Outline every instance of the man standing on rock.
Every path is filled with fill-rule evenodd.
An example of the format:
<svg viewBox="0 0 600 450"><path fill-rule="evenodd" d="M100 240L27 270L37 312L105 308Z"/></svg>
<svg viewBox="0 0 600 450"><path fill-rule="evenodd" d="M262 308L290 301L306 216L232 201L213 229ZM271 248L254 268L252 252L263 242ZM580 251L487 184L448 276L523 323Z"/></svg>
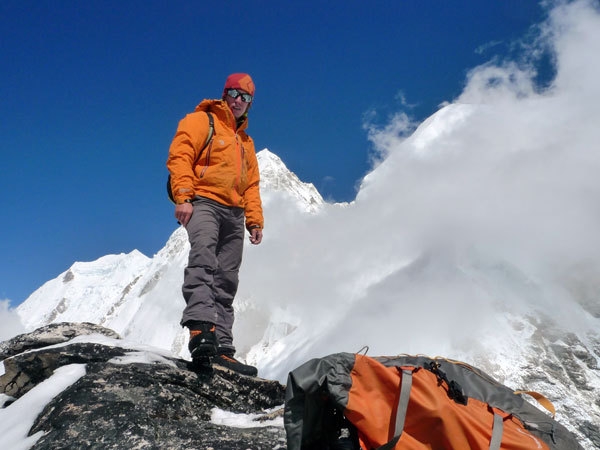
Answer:
<svg viewBox="0 0 600 450"><path fill-rule="evenodd" d="M253 141L246 133L248 114L255 92L255 86L249 74L236 73L227 77L221 99L202 101L195 110L180 121L169 151L167 166L171 176L171 187L175 204L175 217L186 228L191 246L182 291L186 304L181 322L190 332L189 350L194 360L205 361L209 358L215 363L247 375L256 375L258 370L235 359L232 330L234 319L233 301L238 287L238 274L242 259L244 228L250 233L250 243L257 245L262 242L263 217L259 186L259 170Z"/></svg>

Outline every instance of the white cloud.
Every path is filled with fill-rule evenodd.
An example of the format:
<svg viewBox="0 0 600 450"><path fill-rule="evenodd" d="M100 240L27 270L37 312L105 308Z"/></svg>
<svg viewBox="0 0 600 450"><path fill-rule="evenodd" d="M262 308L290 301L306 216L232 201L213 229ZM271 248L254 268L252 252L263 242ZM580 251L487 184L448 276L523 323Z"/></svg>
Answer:
<svg viewBox="0 0 600 450"><path fill-rule="evenodd" d="M15 310L10 308L10 301L6 299L4 300L0 300L0 341L3 341L13 337L16 335L24 332L24 328L18 315Z"/></svg>
<svg viewBox="0 0 600 450"><path fill-rule="evenodd" d="M493 48L498 46L502 44L503 42L498 40L494 40L492 41L491 41L481 45L475 49L475 53L478 54L483 54L489 51Z"/></svg>
<svg viewBox="0 0 600 450"><path fill-rule="evenodd" d="M547 90L539 93L533 82L535 73L531 68L513 63L477 67L469 73L467 86L451 107L441 111L409 139L403 140L397 130L404 127L406 118L398 118L371 138L381 154L390 155L375 176L368 177L358 202L386 206L399 227L426 246L429 241L511 250L511 256L522 253L535 260L551 260L593 258L598 254L598 205L600 190L597 177L600 167L600 111L598 107L600 100L600 63L596 55L600 54L600 17L590 1L582 1L561 6L550 15L550 21L542 27L547 45L555 50L557 62L557 79ZM430 123L440 118L440 123Z"/></svg>
<svg viewBox="0 0 600 450"><path fill-rule="evenodd" d="M528 54L519 62L490 63L470 70L464 92L409 136L412 119L400 113L383 129L369 128L369 136L377 151L377 167L364 181L356 201L348 208L331 208L319 216L286 222L281 234L265 237L264 248L247 254L245 263L257 268L240 284L242 289L262 293L258 303L290 310L302 320L289 344L296 346L296 359L336 351L356 351L363 345L370 345L373 353L400 351L442 353L444 344L452 339L455 348L490 324L490 309L500 304L511 310L536 306L563 321L589 319L573 305L573 293L563 280L575 266L585 264L592 274L582 284L600 281L600 184L597 180L600 169L600 69L600 16L594 2L581 1L559 6L542 26L536 45L555 51L557 77L544 91L536 85L533 64L538 56L538 47L524 47ZM264 368L280 378L282 369L274 362ZM318 342L319 348L309 348L308 342ZM277 267L277 278L267 268Z"/></svg>

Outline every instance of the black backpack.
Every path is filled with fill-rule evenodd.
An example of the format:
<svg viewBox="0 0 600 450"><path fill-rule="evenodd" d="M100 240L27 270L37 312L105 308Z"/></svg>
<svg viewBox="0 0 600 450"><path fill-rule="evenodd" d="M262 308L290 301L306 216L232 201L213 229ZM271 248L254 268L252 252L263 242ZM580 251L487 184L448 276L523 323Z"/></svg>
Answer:
<svg viewBox="0 0 600 450"><path fill-rule="evenodd" d="M209 121L209 129L207 139L204 145L200 151L196 160L195 160L193 165L195 165L200 158L204 150L208 145L212 139L214 134L214 121L213 117L211 113L207 111L206 113L208 117ZM172 191L171 184L171 176L169 173L166 186L168 198L169 198L171 202L175 203Z"/></svg>

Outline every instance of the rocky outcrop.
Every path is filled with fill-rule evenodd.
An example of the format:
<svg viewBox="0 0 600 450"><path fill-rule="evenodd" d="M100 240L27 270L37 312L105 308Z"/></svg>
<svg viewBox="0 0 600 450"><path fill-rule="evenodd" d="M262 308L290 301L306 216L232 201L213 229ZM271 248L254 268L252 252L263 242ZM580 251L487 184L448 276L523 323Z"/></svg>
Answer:
<svg viewBox="0 0 600 450"><path fill-rule="evenodd" d="M120 339L113 331L91 324L62 323L50 325L0 344L0 357L4 365L4 372L0 378L0 392L11 397L2 407L9 408L30 390L46 381L62 367L84 367L83 375L52 399L38 416L30 431L30 435L41 432L38 440L31 448L37 450L63 448L108 449L211 449L216 450L285 449L285 435L281 418L276 419L284 404L284 387L278 382L240 375L217 366L194 371L185 360L170 357L159 350L130 345ZM244 426L226 425L214 417L220 414L243 414Z"/></svg>

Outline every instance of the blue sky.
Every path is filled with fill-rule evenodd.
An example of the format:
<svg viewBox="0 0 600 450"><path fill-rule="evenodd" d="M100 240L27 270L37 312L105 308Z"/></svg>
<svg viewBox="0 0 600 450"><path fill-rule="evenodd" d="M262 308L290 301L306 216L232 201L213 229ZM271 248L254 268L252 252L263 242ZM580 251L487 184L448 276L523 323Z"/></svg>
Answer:
<svg viewBox="0 0 600 450"><path fill-rule="evenodd" d="M218 98L227 74L242 71L253 75L257 89L248 127L258 149L270 148L304 181L312 182L327 200L348 201L354 198L358 181L369 171L372 150L364 123L383 128L395 113L404 112L418 123L436 111L441 103L455 99L462 91L469 70L488 61L508 57L518 58L519 44L546 15L538 2L517 0L466 1L278 1L210 2L4 0L0 4L0 153L1 219L0 299L9 299L14 307L46 281L57 276L76 261L92 261L106 254L128 252L137 249L150 257L162 247L177 226L164 187L166 177L165 158L178 121L204 98Z"/></svg>

